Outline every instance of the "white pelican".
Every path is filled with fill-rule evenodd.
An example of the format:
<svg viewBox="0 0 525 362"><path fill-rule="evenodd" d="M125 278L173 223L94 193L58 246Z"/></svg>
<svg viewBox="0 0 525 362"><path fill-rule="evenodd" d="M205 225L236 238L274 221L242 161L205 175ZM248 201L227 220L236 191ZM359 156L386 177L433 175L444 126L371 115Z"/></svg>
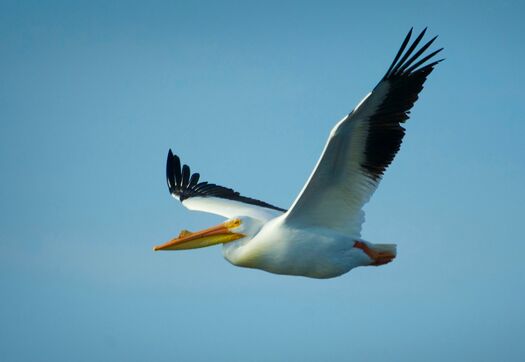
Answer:
<svg viewBox="0 0 525 362"><path fill-rule="evenodd" d="M319 160L307 182L289 209L284 209L259 200L243 196L231 189L206 182L199 182L199 173L190 173L190 169L186 164L181 167L180 158L169 151L167 159L167 182L170 193L188 209L213 213L229 219L218 225L198 232L182 231L177 237L153 250L175 250L199 248L223 243L223 255L231 263L238 266L261 269L272 273L303 276L314 278L330 278L339 276L358 266L383 265L393 260L396 255L396 244L375 244L361 239L361 226L364 221L363 207L369 200L379 183L385 170L389 166L400 147L405 131L401 124L409 118L409 113L420 92L427 77L441 60L427 62L444 48L423 55L436 38L436 36L415 51L425 33L426 27L408 47L413 29L408 33L387 72L373 90L361 100L354 110L335 125Z"/></svg>

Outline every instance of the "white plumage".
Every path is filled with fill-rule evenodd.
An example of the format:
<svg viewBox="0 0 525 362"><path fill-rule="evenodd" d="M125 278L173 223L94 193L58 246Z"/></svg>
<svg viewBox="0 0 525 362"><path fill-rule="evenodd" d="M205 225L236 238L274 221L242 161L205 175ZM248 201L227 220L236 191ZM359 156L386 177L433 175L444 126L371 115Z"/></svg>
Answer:
<svg viewBox="0 0 525 362"><path fill-rule="evenodd" d="M180 158L169 151L166 171L169 190L187 209L214 213L229 218L223 224L195 233L184 231L176 238L154 250L175 250L201 247L222 243L225 258L234 265L260 269L279 274L298 275L316 278L328 278L341 275L358 266L386 264L396 257L396 248L394 244L374 244L361 240L361 228L364 221L363 207L369 200L378 185L383 173L392 161L401 144L405 131L402 126L419 94L427 77L441 60L424 64L442 49L423 56L435 37L415 51L425 33L426 28L407 49L412 30L407 35L387 72L372 92L367 95L350 114L337 123L331 132L323 152L310 177L288 211L259 200L242 196L231 189L199 181L200 174L192 173L186 164L181 167Z"/></svg>

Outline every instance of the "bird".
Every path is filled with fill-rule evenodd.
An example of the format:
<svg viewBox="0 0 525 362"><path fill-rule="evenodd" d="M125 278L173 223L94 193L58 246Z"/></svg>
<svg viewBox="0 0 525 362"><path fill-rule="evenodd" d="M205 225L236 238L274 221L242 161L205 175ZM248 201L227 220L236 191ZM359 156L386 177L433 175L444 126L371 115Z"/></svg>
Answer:
<svg viewBox="0 0 525 362"><path fill-rule="evenodd" d="M434 57L444 49L427 51L437 38L437 35L418 48L428 28L424 28L411 43L413 28L410 28L387 71L371 92L366 95L349 114L335 124L319 159L307 181L289 208L285 209L254 198L244 196L230 188L200 180L200 173L192 173L189 166L181 163L180 157L169 150L166 165L166 178L170 194L190 210L207 212L223 216L226 220L218 225L196 232L182 230L176 238L154 248L154 250L187 250L221 244L224 258L235 266L264 270L271 273L322 279L338 277L357 267L364 266L378 266L390 263L397 255L396 244L375 243L361 239L361 230L364 219L363 207L370 199L400 148L405 132L404 124L429 75L442 60Z"/></svg>

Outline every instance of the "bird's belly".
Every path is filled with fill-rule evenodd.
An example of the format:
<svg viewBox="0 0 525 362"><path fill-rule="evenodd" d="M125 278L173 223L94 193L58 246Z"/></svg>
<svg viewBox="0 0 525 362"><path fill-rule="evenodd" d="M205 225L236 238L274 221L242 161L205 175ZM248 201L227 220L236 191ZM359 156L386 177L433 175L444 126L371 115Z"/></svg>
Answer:
<svg viewBox="0 0 525 362"><path fill-rule="evenodd" d="M360 249L354 248L354 238L335 233L330 230L296 230L288 228L277 231L270 229L269 231L263 230L253 239L244 245L236 247L232 245L229 249L225 247L224 252L226 259L235 265L245 267L260 269L277 274L296 275L317 278L329 278L338 276L347 272L354 267L369 264L370 260Z"/></svg>

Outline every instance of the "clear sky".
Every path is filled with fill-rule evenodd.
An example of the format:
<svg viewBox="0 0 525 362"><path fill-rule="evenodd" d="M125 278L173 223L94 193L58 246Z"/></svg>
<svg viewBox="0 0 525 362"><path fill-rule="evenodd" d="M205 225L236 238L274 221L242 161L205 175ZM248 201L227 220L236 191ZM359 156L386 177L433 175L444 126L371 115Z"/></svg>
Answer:
<svg viewBox="0 0 525 362"><path fill-rule="evenodd" d="M68 1L0 1L0 361L404 361L520 361L525 353L525 241L522 232L525 198L525 120L523 109L525 9L523 1L354 1L168 1L164 2ZM359 268L339 278L323 280L281 276L233 267L222 258L220 247L181 252L153 252L151 247L178 234L180 229L201 229L222 220L216 216L189 212L169 197L164 178L165 156L170 147L206 179L285 208L289 206L312 170L330 130L381 78L411 25L418 31L427 25L447 60L434 71L412 113L403 147L366 210L363 238L376 242L397 242L398 258L388 266Z"/></svg>

